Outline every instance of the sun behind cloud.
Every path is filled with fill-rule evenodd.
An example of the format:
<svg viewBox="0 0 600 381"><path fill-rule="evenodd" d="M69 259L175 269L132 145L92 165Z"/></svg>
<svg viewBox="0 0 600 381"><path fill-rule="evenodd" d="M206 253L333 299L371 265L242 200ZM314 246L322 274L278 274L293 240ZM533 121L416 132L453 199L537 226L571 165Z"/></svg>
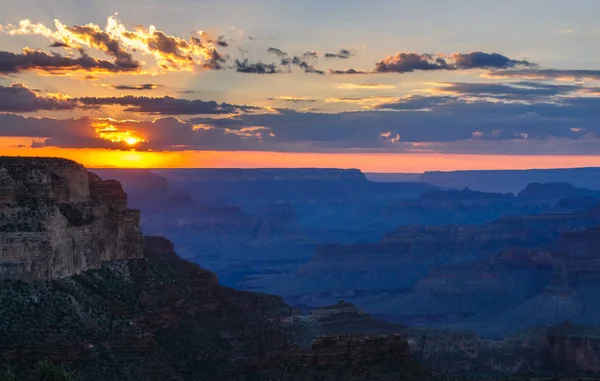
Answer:
<svg viewBox="0 0 600 381"><path fill-rule="evenodd" d="M116 143L120 143L122 142L132 147L142 142L146 142L146 140L136 135L132 132L128 130L124 131L121 131L110 122L110 120L97 120L92 123L92 125L100 138Z"/></svg>

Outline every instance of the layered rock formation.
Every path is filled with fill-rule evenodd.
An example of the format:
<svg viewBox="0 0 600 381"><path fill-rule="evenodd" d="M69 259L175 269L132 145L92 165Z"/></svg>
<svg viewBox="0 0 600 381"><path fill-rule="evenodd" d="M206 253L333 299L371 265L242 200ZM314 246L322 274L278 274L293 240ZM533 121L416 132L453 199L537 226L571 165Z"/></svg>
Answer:
<svg viewBox="0 0 600 381"><path fill-rule="evenodd" d="M0 367L8 362L25 380L31 378L32 365L41 359L64 363L76 371L80 379L111 380L246 380L250 378L304 380L314 377L326 380L354 369L357 374L366 370L381 379L395 380L406 376L416 380L428 380L427 373L410 355L406 341L399 337L392 340L366 336L320 337L307 349L299 345L312 341L317 333L304 324L307 320L276 296L238 291L222 287L214 274L178 257L171 242L161 237L147 237L142 241L139 225L139 211L127 209L127 197L117 180L104 181L74 162L57 159L0 158L0 264L3 270L0 284ZM266 211L263 224L276 225L277 219L289 217L289 208Z"/></svg>
<svg viewBox="0 0 600 381"><path fill-rule="evenodd" d="M0 157L0 279L15 279L27 281L56 279L72 275L91 268L99 268L104 261L121 259L138 258L142 256L142 238L139 223L139 211L127 208L127 196L117 181L104 181L77 163L65 159Z"/></svg>
<svg viewBox="0 0 600 381"><path fill-rule="evenodd" d="M323 245L317 249L312 260L291 273L248 277L247 287L284 296L285 300L304 309L331 304L340 299L348 300L377 317L402 324L475 330L482 335L500 337L538 324L551 325L579 316L578 324L590 324L600 313L592 295L598 285L594 279L600 254L597 250L600 238L591 230L584 233L583 229L600 225L600 210L595 209L573 214L552 214L505 218L483 225L413 227L401 227L386 235L380 242L345 245ZM562 235L569 232L553 245L566 240L562 247L553 251L552 261L540 254L549 249L543 247ZM564 293L566 283L572 289ZM572 290L576 285L580 288L575 294Z"/></svg>
<svg viewBox="0 0 600 381"><path fill-rule="evenodd" d="M600 181L598 176L600 173L600 168L594 167L586 168L544 169L520 170L462 170L445 172L439 171L426 172L420 176L419 180L441 187L459 189L466 187L477 190L493 192L507 192L516 193L527 186L530 182L546 183L551 182L561 182L570 183L577 187L593 189L600 189Z"/></svg>
<svg viewBox="0 0 600 381"><path fill-rule="evenodd" d="M520 373L529 375L528 380L539 379L531 373L558 373L564 375L580 374L587 379L583 374L594 374L600 372L600 330L596 327L576 325L567 322L548 327L528 329L501 340L491 340L482 338L472 333L452 330L413 328L387 323L374 318L350 303L342 301L335 304L311 311L307 318L314 322L314 331L320 335L311 345L318 348L323 342L335 346L353 338L352 332L361 334L378 335L368 337L374 342L379 342L380 348L386 348L389 342L400 336L407 341L412 356L423 364L441 373L470 375L469 379L480 379L473 375L487 374L489 379L506 379L500 375ZM515 376L510 377L515 380L522 379ZM562 380L570 379L563 375Z"/></svg>
<svg viewBox="0 0 600 381"><path fill-rule="evenodd" d="M4 281L0 290L0 363L9 363L26 376L34 363L43 358L63 363L77 372L80 379L107 380L294 380L328 379L434 380L412 357L406 342L401 336L391 337L360 335L333 335L310 328L308 322L311 318L302 316L275 296L233 290L220 286L214 274L180 258L174 253L172 242L160 237L146 237L144 258L135 260L107 261L101 268L51 282L37 282L27 283Z"/></svg>

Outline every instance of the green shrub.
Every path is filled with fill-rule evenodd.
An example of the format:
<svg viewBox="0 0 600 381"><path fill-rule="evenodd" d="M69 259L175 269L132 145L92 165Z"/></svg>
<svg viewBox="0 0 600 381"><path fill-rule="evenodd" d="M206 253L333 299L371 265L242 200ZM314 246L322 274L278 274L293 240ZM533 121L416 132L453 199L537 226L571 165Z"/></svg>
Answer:
<svg viewBox="0 0 600 381"><path fill-rule="evenodd" d="M16 374L12 368L8 367L3 367L5 368L0 369L0 381L18 381L17 375Z"/></svg>
<svg viewBox="0 0 600 381"><path fill-rule="evenodd" d="M41 360L36 364L35 373L36 380L43 381L75 381L75 373L67 370L63 365L59 365L47 360Z"/></svg>

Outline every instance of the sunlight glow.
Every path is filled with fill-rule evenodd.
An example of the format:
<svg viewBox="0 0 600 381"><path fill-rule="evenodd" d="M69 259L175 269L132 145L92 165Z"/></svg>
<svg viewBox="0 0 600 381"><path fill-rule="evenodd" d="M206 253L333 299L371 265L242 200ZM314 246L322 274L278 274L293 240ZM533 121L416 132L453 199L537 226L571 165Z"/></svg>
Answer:
<svg viewBox="0 0 600 381"><path fill-rule="evenodd" d="M109 122L111 120L106 119L102 120L98 120L93 122L93 126L96 132L100 138L111 141L115 143L123 142L130 146L134 146L141 142L145 142L146 140L138 136L135 136L130 130L124 131L119 131L119 129Z"/></svg>

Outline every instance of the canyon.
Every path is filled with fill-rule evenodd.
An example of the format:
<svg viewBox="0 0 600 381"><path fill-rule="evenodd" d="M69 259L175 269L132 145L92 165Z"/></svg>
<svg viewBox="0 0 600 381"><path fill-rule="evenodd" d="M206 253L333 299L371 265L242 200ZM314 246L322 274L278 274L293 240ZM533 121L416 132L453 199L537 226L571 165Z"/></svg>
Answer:
<svg viewBox="0 0 600 381"><path fill-rule="evenodd" d="M566 381L600 372L599 307L595 296L599 286L600 211L597 191L560 183L532 183L516 194L480 192L468 189L444 190L425 184L379 184L368 181L359 171L320 170L173 170L101 170L89 172L77 163L60 159L0 158L0 265L2 269L0 296L0 366L9 365L27 378L37 360L46 359L67 365L81 379L162 379L185 380L307 379L458 380L465 376L475 379L544 379L546 373L561 373Z"/></svg>

